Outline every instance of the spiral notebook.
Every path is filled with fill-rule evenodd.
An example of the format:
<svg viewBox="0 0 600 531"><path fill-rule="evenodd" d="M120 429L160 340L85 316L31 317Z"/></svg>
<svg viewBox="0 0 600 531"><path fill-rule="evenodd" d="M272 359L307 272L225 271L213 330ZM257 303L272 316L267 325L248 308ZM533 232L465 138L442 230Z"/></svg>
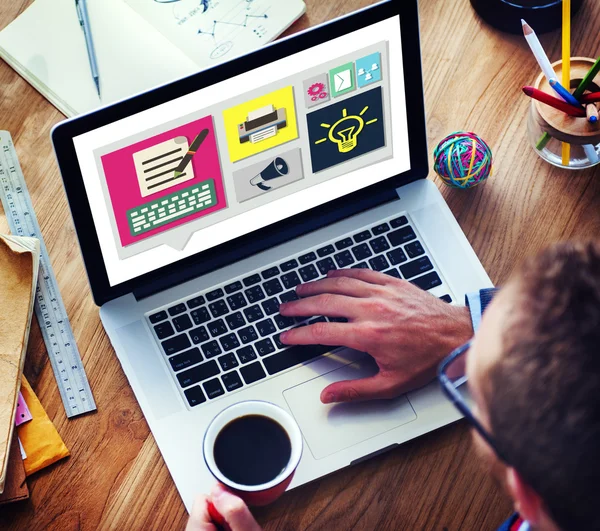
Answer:
<svg viewBox="0 0 600 531"><path fill-rule="evenodd" d="M36 0L27 10L0 32L0 56L62 112L68 116L84 113L176 79L205 69L219 63L254 50L277 37L306 11L304 0L172 0L168 2L155 0L87 0L100 77L101 95L99 99L90 70L83 32L79 23L74 0Z"/></svg>

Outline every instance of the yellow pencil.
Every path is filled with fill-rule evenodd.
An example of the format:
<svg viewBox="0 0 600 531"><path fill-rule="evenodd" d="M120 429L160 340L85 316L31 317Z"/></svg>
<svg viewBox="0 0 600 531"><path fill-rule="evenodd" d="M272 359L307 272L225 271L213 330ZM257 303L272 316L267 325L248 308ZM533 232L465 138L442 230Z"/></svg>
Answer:
<svg viewBox="0 0 600 531"><path fill-rule="evenodd" d="M570 93L570 87L571 83L570 76L570 62L571 52L570 48L571 38L571 0L563 0L562 5L562 24L562 84ZM569 166L570 156L570 144L566 143L562 143L562 162L563 166Z"/></svg>

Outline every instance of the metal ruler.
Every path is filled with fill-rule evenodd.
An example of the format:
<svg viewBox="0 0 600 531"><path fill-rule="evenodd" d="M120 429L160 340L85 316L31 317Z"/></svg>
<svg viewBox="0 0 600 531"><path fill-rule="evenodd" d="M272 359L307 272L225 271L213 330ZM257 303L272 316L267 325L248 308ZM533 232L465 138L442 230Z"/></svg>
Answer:
<svg viewBox="0 0 600 531"><path fill-rule="evenodd" d="M96 410L96 406L73 335L71 327L36 217L10 134L5 131L0 131L0 197L12 235L35 237L39 239L41 248L38 280L35 302L35 311L66 412L69 418Z"/></svg>

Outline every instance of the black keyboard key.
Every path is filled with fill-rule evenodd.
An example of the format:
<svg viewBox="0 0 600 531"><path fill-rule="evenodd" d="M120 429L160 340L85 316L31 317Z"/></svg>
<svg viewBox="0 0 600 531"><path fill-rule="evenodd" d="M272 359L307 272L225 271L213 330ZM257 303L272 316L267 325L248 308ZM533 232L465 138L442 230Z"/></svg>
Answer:
<svg viewBox="0 0 600 531"><path fill-rule="evenodd" d="M390 224L392 228L397 228L405 225L408 224L408 220L407 220L406 216L401 216L390 221Z"/></svg>
<svg viewBox="0 0 600 531"><path fill-rule="evenodd" d="M235 282L225 286L224 289L227 294L231 294L241 290L243 287L242 283L238 281Z"/></svg>
<svg viewBox="0 0 600 531"><path fill-rule="evenodd" d="M166 312L165 311L161 311L157 313L149 316L149 319L152 324L155 324L168 318L168 316Z"/></svg>
<svg viewBox="0 0 600 531"><path fill-rule="evenodd" d="M191 388L184 391L187 400L190 406L193 407L206 402L206 398L200 386L196 386Z"/></svg>
<svg viewBox="0 0 600 531"><path fill-rule="evenodd" d="M223 395L225 392L221 384L220 379L216 378L214 379L203 383L204 390L206 395L209 399L213 399Z"/></svg>
<svg viewBox="0 0 600 531"><path fill-rule="evenodd" d="M254 305L244 310L244 315L245 313L246 318L249 322L253 322L258 320L264 317L264 315L259 305Z"/></svg>
<svg viewBox="0 0 600 531"><path fill-rule="evenodd" d="M216 318L224 315L228 313L229 309L226 304L224 299L221 299L209 304L209 309L212 315Z"/></svg>
<svg viewBox="0 0 600 531"><path fill-rule="evenodd" d="M201 326L190 331L189 333L193 343L196 344L202 343L207 341L210 339L205 327Z"/></svg>
<svg viewBox="0 0 600 531"><path fill-rule="evenodd" d="M295 366L309 361L336 348L322 345L307 345L305 346L297 346L291 347L281 352L272 355L264 359L263 362L269 374L273 375Z"/></svg>
<svg viewBox="0 0 600 531"><path fill-rule="evenodd" d="M266 270L261 273L262 278L266 280L273 277L277 276L280 272L278 266L274 266Z"/></svg>
<svg viewBox="0 0 600 531"><path fill-rule="evenodd" d="M390 229L389 225L386 223L382 223L372 228L373 235L380 235L384 233L389 231Z"/></svg>
<svg viewBox="0 0 600 531"><path fill-rule="evenodd" d="M400 279L402 278L397 268L394 268L387 271L384 271L384 274Z"/></svg>
<svg viewBox="0 0 600 531"><path fill-rule="evenodd" d="M266 337L266 339L260 341L255 344L256 349L262 358L263 357L274 352L275 351L275 347L270 339Z"/></svg>
<svg viewBox="0 0 600 531"><path fill-rule="evenodd" d="M210 292L206 293L206 297L209 302L214 301L224 296L223 290L219 288Z"/></svg>
<svg viewBox="0 0 600 531"><path fill-rule="evenodd" d="M238 358L243 365L257 358L257 355L253 347L250 345L236 351Z"/></svg>
<svg viewBox="0 0 600 531"><path fill-rule="evenodd" d="M365 262L360 262L356 264L351 266L351 268L359 268L368 269L368 264Z"/></svg>
<svg viewBox="0 0 600 531"><path fill-rule="evenodd" d="M213 321L207 325L207 327L212 337L217 337L221 335L227 333L228 329L223 319L218 319Z"/></svg>
<svg viewBox="0 0 600 531"><path fill-rule="evenodd" d="M294 270L281 276L281 280L286 289L291 289L300 284L301 281L298 275Z"/></svg>
<svg viewBox="0 0 600 531"><path fill-rule="evenodd" d="M363 260L368 258L372 256L372 251L366 243L362 243L352 248L352 252L357 260Z"/></svg>
<svg viewBox="0 0 600 531"><path fill-rule="evenodd" d="M280 330L291 327L295 322L294 319L295 318L283 316L279 314L274 317L275 322Z"/></svg>
<svg viewBox="0 0 600 531"><path fill-rule="evenodd" d="M277 330L273 322L270 318L264 320L256 323L256 327L261 337L267 336L277 331Z"/></svg>
<svg viewBox="0 0 600 531"><path fill-rule="evenodd" d="M354 263L355 261L351 254L348 250L345 250L333 256L339 268L344 268Z"/></svg>
<svg viewBox="0 0 600 531"><path fill-rule="evenodd" d="M354 242L356 243L360 243L367 240L371 238L371 233L369 230L365 230L355 235L354 236Z"/></svg>
<svg viewBox="0 0 600 531"><path fill-rule="evenodd" d="M264 370L259 362L256 362L245 366L240 369L240 372L246 384L250 384L262 379L266 377Z"/></svg>
<svg viewBox="0 0 600 531"><path fill-rule="evenodd" d="M276 334L276 335L272 337L273 340L275 344L278 349L283 349L287 347L287 345L283 344L280 339L280 334Z"/></svg>
<svg viewBox="0 0 600 531"><path fill-rule="evenodd" d="M277 298L272 298L262 302L262 306L266 315L272 315L278 313L280 304Z"/></svg>
<svg viewBox="0 0 600 531"><path fill-rule="evenodd" d="M327 322L327 319L323 316L321 316L310 320L307 325L311 325L322 322Z"/></svg>
<svg viewBox="0 0 600 531"><path fill-rule="evenodd" d="M227 302L232 311L235 311L246 306L248 304L242 293L236 293L227 297Z"/></svg>
<svg viewBox="0 0 600 531"><path fill-rule="evenodd" d="M441 295L440 300L441 300L447 303L452 303L453 301L450 295L447 294L442 296Z"/></svg>
<svg viewBox="0 0 600 531"><path fill-rule="evenodd" d="M238 334L243 344L247 344L256 340L258 336L254 327L252 326L251 326L238 330Z"/></svg>
<svg viewBox="0 0 600 531"><path fill-rule="evenodd" d="M280 295L280 299L282 303L285 303L294 301L299 300L299 297L295 291L296 290L293 290Z"/></svg>
<svg viewBox="0 0 600 531"><path fill-rule="evenodd" d="M384 256L383 255L379 255L369 260L370 267L374 270L377 271L382 271L388 269L390 266L388 262Z"/></svg>
<svg viewBox="0 0 600 531"><path fill-rule="evenodd" d="M401 272L405 279L410 279L423 273L429 271L433 269L433 265L427 256L424 256L400 266Z"/></svg>
<svg viewBox="0 0 600 531"><path fill-rule="evenodd" d="M234 353L228 353L218 358L218 361L223 371L228 371L240 365Z"/></svg>
<svg viewBox="0 0 600 531"><path fill-rule="evenodd" d="M154 326L155 333L159 340L161 340L171 336L175 334L171 323L167 321Z"/></svg>
<svg viewBox="0 0 600 531"><path fill-rule="evenodd" d="M380 236L373 239L369 243L375 254L378 254L388 250L390 246L385 236Z"/></svg>
<svg viewBox="0 0 600 531"><path fill-rule="evenodd" d="M186 308L185 304L181 303L168 309L168 312L170 316L174 316L185 312Z"/></svg>
<svg viewBox="0 0 600 531"><path fill-rule="evenodd" d="M213 340L200 346L206 358L212 358L221 354L222 354L222 350L216 340Z"/></svg>
<svg viewBox="0 0 600 531"><path fill-rule="evenodd" d="M186 314L180 316L173 319L173 324L177 332L182 332L192 327L193 325L190 317Z"/></svg>
<svg viewBox="0 0 600 531"><path fill-rule="evenodd" d="M280 269L281 267L282 272L286 272L296 268L297 266L298 268L298 262L294 259L292 259L280 264Z"/></svg>
<svg viewBox="0 0 600 531"><path fill-rule="evenodd" d="M316 278L320 275L317 270L313 264L308 265L303 267L299 269L299 272L303 282L308 282Z"/></svg>
<svg viewBox="0 0 600 531"><path fill-rule="evenodd" d="M227 391L231 392L243 386L243 384L239 375L236 371L235 371L225 374L221 378L223 383Z"/></svg>
<svg viewBox="0 0 600 531"><path fill-rule="evenodd" d="M397 265L399 264L407 261L407 258L402 248L397 248L387 253L387 256L389 260L392 265Z"/></svg>
<svg viewBox="0 0 600 531"><path fill-rule="evenodd" d="M259 274L255 274L242 280L244 281L243 282L246 287L249 287L260 282L261 282L261 278Z"/></svg>
<svg viewBox="0 0 600 531"><path fill-rule="evenodd" d="M429 290L442 284L442 282L439 276L436 272L431 272L427 274L410 281L415 285L424 290Z"/></svg>
<svg viewBox="0 0 600 531"><path fill-rule="evenodd" d="M211 318L207 308L203 307L196 310L192 310L190 314L195 324L198 325L208 322Z"/></svg>
<svg viewBox="0 0 600 531"><path fill-rule="evenodd" d="M234 330L246 324L246 321L243 316L241 312L238 311L225 317L225 319L228 325L230 330Z"/></svg>
<svg viewBox="0 0 600 531"><path fill-rule="evenodd" d="M322 275L326 275L328 271L337 269L337 267L331 257L327 257L327 258L317 262L317 266L321 274Z"/></svg>
<svg viewBox="0 0 600 531"><path fill-rule="evenodd" d="M335 252L335 248L331 245L327 245L327 246L321 248L317 250L317 252L318 256L322 258L329 255L334 253Z"/></svg>
<svg viewBox="0 0 600 531"><path fill-rule="evenodd" d="M347 323L348 321L348 319L343 317L328 317L329 322L336 323Z"/></svg>
<svg viewBox="0 0 600 531"><path fill-rule="evenodd" d="M349 237L347 237L335 243L335 246L338 251L345 249L354 245L354 241Z"/></svg>
<svg viewBox="0 0 600 531"><path fill-rule="evenodd" d="M408 255L411 259L423 255L425 252L420 242L418 240L408 244L405 246L405 250Z"/></svg>
<svg viewBox="0 0 600 531"><path fill-rule="evenodd" d="M220 337L219 341L224 352L227 352L235 349L239 347L240 345L239 341L235 333L230 333Z"/></svg>
<svg viewBox="0 0 600 531"><path fill-rule="evenodd" d="M276 278L271 280L264 282L263 287L266 295L270 297L279 293L283 291L283 287L278 279Z"/></svg>
<svg viewBox="0 0 600 531"><path fill-rule="evenodd" d="M245 294L249 303L252 304L266 298L266 296L261 286L253 286L245 291Z"/></svg>
<svg viewBox="0 0 600 531"><path fill-rule="evenodd" d="M168 358L173 370L176 372L198 363L204 360L204 359L198 348L194 348L187 351Z"/></svg>
<svg viewBox="0 0 600 531"><path fill-rule="evenodd" d="M187 305L189 309L194 309L206 303L205 299L203 296L199 296L194 298L187 301Z"/></svg>
<svg viewBox="0 0 600 531"><path fill-rule="evenodd" d="M416 234L410 226L406 226L392 232L388 234L388 237L392 245L392 246L396 247L400 245L416 239Z"/></svg>
<svg viewBox="0 0 600 531"><path fill-rule="evenodd" d="M183 387L187 387L196 383L198 383L213 377L220 373L220 370L215 360L212 360L177 374L177 378L182 388Z"/></svg>
<svg viewBox="0 0 600 531"><path fill-rule="evenodd" d="M171 355L186 349L190 347L191 345L190 341L187 334L180 334L170 339L166 340L161 343L164 351L167 355Z"/></svg>
<svg viewBox="0 0 600 531"><path fill-rule="evenodd" d="M315 261L317 257L315 253L314 252L310 252L298 257L299 264L303 265L307 264L310 262Z"/></svg>

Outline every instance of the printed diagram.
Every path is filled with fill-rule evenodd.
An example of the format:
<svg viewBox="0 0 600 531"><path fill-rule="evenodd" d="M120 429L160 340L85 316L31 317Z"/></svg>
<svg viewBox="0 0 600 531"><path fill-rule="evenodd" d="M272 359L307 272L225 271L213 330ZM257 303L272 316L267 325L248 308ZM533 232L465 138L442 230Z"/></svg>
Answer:
<svg viewBox="0 0 600 531"><path fill-rule="evenodd" d="M329 73L333 97L335 98L353 91L356 89L354 70L354 63L350 62L331 70Z"/></svg>
<svg viewBox="0 0 600 531"><path fill-rule="evenodd" d="M208 116L179 127L137 142L100 157L108 190L107 200L112 207L121 245L126 246L199 218L226 207L223 181L217 149L212 116Z"/></svg>
<svg viewBox="0 0 600 531"><path fill-rule="evenodd" d="M381 68L380 53L378 52L362 58L356 61L357 75L358 87L360 88L382 80Z"/></svg>
<svg viewBox="0 0 600 531"><path fill-rule="evenodd" d="M327 102L330 101L330 92L328 78L327 74L323 74L304 81L303 85L305 105L308 108L312 108Z"/></svg>
<svg viewBox="0 0 600 531"><path fill-rule="evenodd" d="M289 184L302 180L303 176L301 154L301 150L297 148L280 154L248 166L233 173L233 177L237 200L241 203L250 199L266 195Z"/></svg>
<svg viewBox="0 0 600 531"><path fill-rule="evenodd" d="M289 86L266 94L223 111L223 117L230 159L232 163L257 154L298 138L298 130L293 88Z"/></svg>
<svg viewBox="0 0 600 531"><path fill-rule="evenodd" d="M365 154L385 146L385 141L382 96L382 90L380 86L366 92L362 92L346 100L323 108L308 114L307 118L310 143L313 172L317 172Z"/></svg>

